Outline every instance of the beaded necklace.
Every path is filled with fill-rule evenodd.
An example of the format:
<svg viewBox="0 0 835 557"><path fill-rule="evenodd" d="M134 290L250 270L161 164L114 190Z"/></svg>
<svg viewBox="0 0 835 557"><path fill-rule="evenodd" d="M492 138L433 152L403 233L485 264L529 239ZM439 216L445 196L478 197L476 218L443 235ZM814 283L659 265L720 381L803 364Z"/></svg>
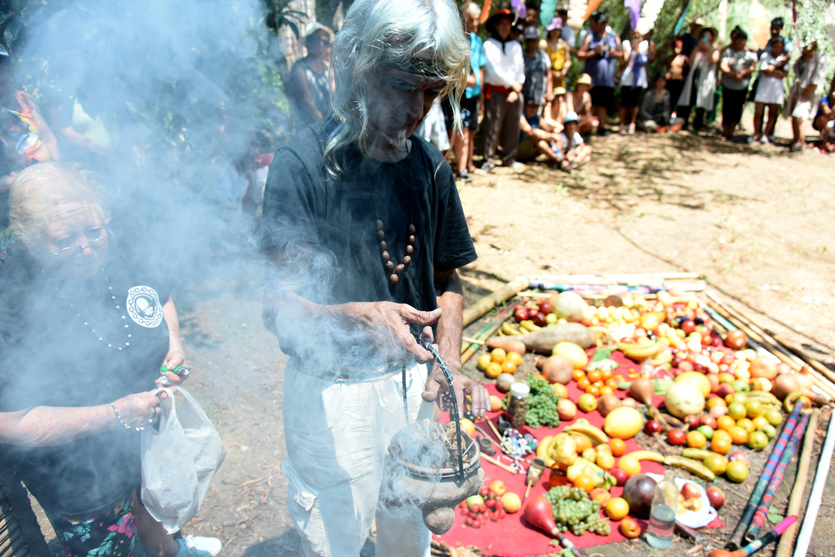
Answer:
<svg viewBox="0 0 835 557"><path fill-rule="evenodd" d="M395 264L389 252L389 246L385 240L386 236L384 230L385 224L379 217L375 197L369 181L369 191L374 209L376 220L376 236L381 254L382 262L385 270L390 273L388 277L391 283L396 284L400 281L400 275L410 263L414 252L414 248L416 228L414 221L412 198L413 192L412 182L411 163L410 159L411 153L410 148L407 153L407 170L409 177L409 185L408 189L409 203L409 215L410 223L408 227L408 235L406 248L400 264Z"/></svg>
<svg viewBox="0 0 835 557"><path fill-rule="evenodd" d="M75 310L78 318L96 337L100 342L105 343L107 347L113 350L120 351L129 347L132 336L130 331L130 327L124 314L113 293L112 287L109 283L109 280L105 275L104 280L107 284L111 299L113 302L117 311L125 322L124 327L126 329L127 339L123 346L114 346L103 339L89 323L82 317L81 313L76 310L75 306L72 302L68 302L70 309ZM62 300L66 301L66 296L62 292L60 295ZM56 286L56 291L58 291L58 286Z"/></svg>

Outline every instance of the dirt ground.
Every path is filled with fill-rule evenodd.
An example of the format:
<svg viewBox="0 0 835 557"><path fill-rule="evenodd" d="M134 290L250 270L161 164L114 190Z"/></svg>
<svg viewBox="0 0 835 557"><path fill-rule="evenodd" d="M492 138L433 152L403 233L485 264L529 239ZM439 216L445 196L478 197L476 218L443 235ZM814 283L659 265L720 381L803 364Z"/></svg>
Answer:
<svg viewBox="0 0 835 557"><path fill-rule="evenodd" d="M768 314L772 327L820 354L829 363L835 362L835 324L831 318L835 307L835 237L830 226L835 220L835 158L808 151L791 156L785 148L720 143L715 138L678 134L665 136L617 136L593 141L595 161L570 176L538 162L517 173L500 168L490 175L479 175L459 189L480 259L462 271L468 304L516 276L534 274L625 273L688 271L700 273L714 287L742 301L759 314ZM262 268L254 256L243 256L239 273L207 281L175 296L180 308L183 339L194 371L189 383L227 443L228 455L198 516L185 529L187 533L220 537L227 557L297 556L303 553L286 510L286 482L279 468L286 455L282 432L283 355L260 322ZM835 555L835 475L830 476L809 555ZM705 555L704 547L679 538L669 551L654 551L642 540L594 548L602 556L634 556L671 554ZM731 501L722 514L727 528L709 534L716 545L729 535L762 466L763 456L744 485L730 487ZM795 458L775 507L784 512L794 475ZM827 411L817 435L819 453L829 415ZM374 555L370 540L363 555ZM772 556L773 547L760 553Z"/></svg>

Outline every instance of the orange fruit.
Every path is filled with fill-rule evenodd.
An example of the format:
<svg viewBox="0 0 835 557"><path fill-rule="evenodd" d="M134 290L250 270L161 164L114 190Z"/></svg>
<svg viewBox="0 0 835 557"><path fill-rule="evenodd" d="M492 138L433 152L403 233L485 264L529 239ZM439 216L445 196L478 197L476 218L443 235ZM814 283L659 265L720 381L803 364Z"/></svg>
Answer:
<svg viewBox="0 0 835 557"><path fill-rule="evenodd" d="M738 445L745 444L748 440L748 432L745 428L738 426L733 426L728 432L730 435L733 443Z"/></svg>
<svg viewBox="0 0 835 557"><path fill-rule="evenodd" d="M612 438L609 443L613 456L619 457L623 455L626 450L626 446L625 442L621 439L617 438Z"/></svg>
<svg viewBox="0 0 835 557"><path fill-rule="evenodd" d="M580 369L575 369L573 373L573 380L578 381L586 377L584 371Z"/></svg>
<svg viewBox="0 0 835 557"><path fill-rule="evenodd" d="M595 385L590 385L586 390L587 393L590 394L595 397L599 397L601 393L601 391L599 387Z"/></svg>
<svg viewBox="0 0 835 557"><path fill-rule="evenodd" d="M727 403L720 397L712 397L707 400L707 409L711 409L715 406L719 405L723 406L727 406Z"/></svg>
<svg viewBox="0 0 835 557"><path fill-rule="evenodd" d="M491 378L495 378L499 377L502 373L502 365L498 363L494 362L489 362L485 370L486 375Z"/></svg>
<svg viewBox="0 0 835 557"><path fill-rule="evenodd" d="M593 385L599 388L601 388L606 385L605 384L602 380L600 380L592 382L592 386Z"/></svg>
<svg viewBox="0 0 835 557"><path fill-rule="evenodd" d="M591 383L590 382L587 378L584 377L577 381L577 385L580 390L584 391L589 387Z"/></svg>
<svg viewBox="0 0 835 557"><path fill-rule="evenodd" d="M618 388L619 382L616 378L611 378L606 381L607 386L612 387L610 388L616 389Z"/></svg>
<svg viewBox="0 0 835 557"><path fill-rule="evenodd" d="M491 361L501 364L506 358L506 351L500 348L495 348L491 353Z"/></svg>
<svg viewBox="0 0 835 557"><path fill-rule="evenodd" d="M594 488L594 480L589 474L583 473L576 477L573 483L575 487L583 489L586 493L590 493Z"/></svg>
<svg viewBox="0 0 835 557"><path fill-rule="evenodd" d="M576 446L576 450L578 454L582 454L585 450L593 446L591 439L587 436L583 434L575 433L570 433L571 437L575 442Z"/></svg>
<svg viewBox="0 0 835 557"><path fill-rule="evenodd" d="M635 458L625 455L618 460L618 467L625 471L629 476L633 476L641 473L641 466L640 461Z"/></svg>
<svg viewBox="0 0 835 557"><path fill-rule="evenodd" d="M686 439L687 445L692 448L701 448L705 446L707 442L707 440L704 434L698 431L691 431L687 434Z"/></svg>
<svg viewBox="0 0 835 557"><path fill-rule="evenodd" d="M600 371L598 370L591 370L587 372L587 376L590 382L594 383L595 382L601 380L602 376Z"/></svg>
<svg viewBox="0 0 835 557"><path fill-rule="evenodd" d="M517 366L516 364L509 360L505 360L501 365L502 372L512 374L516 372Z"/></svg>
<svg viewBox="0 0 835 557"><path fill-rule="evenodd" d="M603 395L609 395L614 393L613 388L607 385L600 388L600 394Z"/></svg>
<svg viewBox="0 0 835 557"><path fill-rule="evenodd" d="M607 369L602 371L602 379L604 380L608 380L612 378L612 371Z"/></svg>
<svg viewBox="0 0 835 557"><path fill-rule="evenodd" d="M508 352L506 356L506 360L508 360L512 362L516 365L518 366L522 361L522 357L519 353L511 351L512 352Z"/></svg>
<svg viewBox="0 0 835 557"><path fill-rule="evenodd" d="M609 500L605 507L606 513L611 520L617 521L623 519L629 512L629 506L626 500L620 497L616 497Z"/></svg>
<svg viewBox="0 0 835 557"><path fill-rule="evenodd" d="M729 416L725 415L718 418L717 421L717 429L727 431L732 427L736 426L735 420Z"/></svg>

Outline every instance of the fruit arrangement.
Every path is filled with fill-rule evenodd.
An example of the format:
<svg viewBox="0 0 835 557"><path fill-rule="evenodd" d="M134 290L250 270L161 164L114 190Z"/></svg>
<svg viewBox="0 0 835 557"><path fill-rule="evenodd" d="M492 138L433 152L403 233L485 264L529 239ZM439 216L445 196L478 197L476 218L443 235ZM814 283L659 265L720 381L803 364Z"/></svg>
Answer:
<svg viewBox="0 0 835 557"><path fill-rule="evenodd" d="M590 499L585 490L577 487L558 486L550 489L545 495L546 499L552 504L555 522L560 531L565 532L570 530L576 536L589 532L604 536L609 535L611 531L609 520L600 515L601 504L597 501Z"/></svg>
<svg viewBox="0 0 835 557"><path fill-rule="evenodd" d="M458 505L460 514L466 516L465 525L478 529L490 522L496 522L504 518L508 512L517 512L521 504L518 495L507 491L504 483L499 480L493 480L490 484L483 486L478 495L473 495ZM507 501L508 510L504 509Z"/></svg>
<svg viewBox="0 0 835 557"><path fill-rule="evenodd" d="M555 392L550 383L546 380L533 375L529 375L526 382L530 389L530 393L527 398L527 403L526 418L525 422L527 426L534 428L538 428L542 426L552 427L557 427L560 423L560 416L557 409L560 398ZM502 408L507 411L507 405L509 401L509 397L505 397Z"/></svg>

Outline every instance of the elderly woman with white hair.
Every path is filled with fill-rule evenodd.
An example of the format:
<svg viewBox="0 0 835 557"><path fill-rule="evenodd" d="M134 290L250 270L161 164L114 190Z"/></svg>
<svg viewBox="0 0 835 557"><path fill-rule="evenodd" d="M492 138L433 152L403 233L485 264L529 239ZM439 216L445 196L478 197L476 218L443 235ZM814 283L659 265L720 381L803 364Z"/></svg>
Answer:
<svg viewBox="0 0 835 557"><path fill-rule="evenodd" d="M43 162L17 173L10 190L10 225L18 244L0 274L0 438L3 466L21 480L44 509L67 556L106 555L131 556L138 533L147 554L156 557L198 555L185 541L175 541L139 502L140 472L139 431L152 425L160 413L160 400L153 390L163 364L172 371L185 364L175 307L164 286L145 268L131 261L131 250L117 244L108 226L110 218L98 188L87 172L67 163ZM166 373L170 382L179 383L177 374Z"/></svg>
<svg viewBox="0 0 835 557"><path fill-rule="evenodd" d="M274 155L266 185L262 248L267 258L264 321L290 359L285 368L283 413L287 456L282 468L288 478L289 510L307 556L359 556L376 516L378 556L429 556L430 534L417 507L407 503L395 509L381 493L386 455L394 434L418 420L433 419L433 403L447 388L441 369L426 367L434 356L418 342L433 337L452 374L454 397L463 409L465 395L471 396L473 415L483 416L490 402L485 388L460 373L463 297L457 269L477 258L451 170L439 151L413 132L438 97L450 97L456 134L460 129L460 100L469 70L469 47L457 8L451 0L358 0L353 3L332 48L336 89L333 117L313 125ZM410 492L388 493L408 501Z"/></svg>

